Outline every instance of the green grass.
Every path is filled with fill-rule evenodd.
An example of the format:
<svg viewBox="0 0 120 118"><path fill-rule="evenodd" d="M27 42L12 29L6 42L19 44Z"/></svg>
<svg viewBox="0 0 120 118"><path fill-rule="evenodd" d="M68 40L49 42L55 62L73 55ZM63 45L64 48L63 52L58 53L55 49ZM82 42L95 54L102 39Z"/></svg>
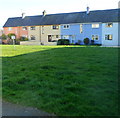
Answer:
<svg viewBox="0 0 120 118"><path fill-rule="evenodd" d="M118 80L118 68L117 70L118 64L118 48L89 47L67 46L16 46L15 48L12 46L2 46L2 54L3 82L2 80L3 86L3 99L11 102L20 104L22 105L36 107L50 113L53 113L59 116L113 116L118 115L117 108L118 110L118 84L117 86Z"/></svg>

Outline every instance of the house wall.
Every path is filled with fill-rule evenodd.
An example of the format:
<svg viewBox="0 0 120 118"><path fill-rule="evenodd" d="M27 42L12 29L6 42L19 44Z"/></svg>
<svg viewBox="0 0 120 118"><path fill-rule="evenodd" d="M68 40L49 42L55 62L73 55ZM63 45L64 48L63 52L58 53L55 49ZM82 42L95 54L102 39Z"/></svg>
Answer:
<svg viewBox="0 0 120 118"><path fill-rule="evenodd" d="M82 24L83 26L82 27L83 31L84 32L80 33L80 24L70 24L70 28L68 29L64 29L63 26L65 25L61 25L61 36L62 34L61 38L64 38L65 35L69 35L69 39L71 43L73 43L72 40L74 40L74 43L78 42L79 39L81 42L81 44L84 44L83 41L85 38L90 38L88 39L92 40L92 35L98 35L99 36L99 40L96 40L95 42L96 44L100 44L103 42L101 40L102 36L101 38L102 34L102 24L98 24L100 25L99 28L92 28L92 24Z"/></svg>
<svg viewBox="0 0 120 118"><path fill-rule="evenodd" d="M52 35L52 40L56 40L56 42L59 38L60 39L60 26L59 24L59 29L53 29L53 26L51 25L44 25L46 26L41 26L41 40L42 44L46 45L50 45L55 44L57 43L49 42L48 41L48 35ZM56 36L57 34L59 37L57 39Z"/></svg>
<svg viewBox="0 0 120 118"><path fill-rule="evenodd" d="M14 33L16 36L16 38L20 38L22 36L26 36L27 38L28 34L28 30L23 30L22 27L11 27L11 30L9 30L9 27L5 27L4 30L4 34L7 35L11 33Z"/></svg>
<svg viewBox="0 0 120 118"><path fill-rule="evenodd" d="M4 31L3 31L5 35L9 35L7 34L14 33L16 36L16 38L20 38L20 36L19 27L11 27L11 30L9 30L9 27L4 27Z"/></svg>
<svg viewBox="0 0 120 118"><path fill-rule="evenodd" d="M118 44L120 47L120 23L119 21L118 28Z"/></svg>
<svg viewBox="0 0 120 118"><path fill-rule="evenodd" d="M106 27L106 23L103 23L102 26L102 45L105 46L118 46L118 23L113 23L113 27ZM109 34L113 35L113 39L111 40L105 40L105 35L106 35Z"/></svg>
<svg viewBox="0 0 120 118"><path fill-rule="evenodd" d="M19 32L20 34L19 33L20 37L24 36L22 37L28 37L28 28L27 26L27 30L23 30L23 27L19 27Z"/></svg>
<svg viewBox="0 0 120 118"><path fill-rule="evenodd" d="M35 26L35 30L31 30L30 28L32 27L30 25L28 28L28 37L30 41L34 41L39 42L41 41L40 36L41 38L40 33L41 33L40 26ZM31 40L31 37L32 35L35 36L35 40Z"/></svg>

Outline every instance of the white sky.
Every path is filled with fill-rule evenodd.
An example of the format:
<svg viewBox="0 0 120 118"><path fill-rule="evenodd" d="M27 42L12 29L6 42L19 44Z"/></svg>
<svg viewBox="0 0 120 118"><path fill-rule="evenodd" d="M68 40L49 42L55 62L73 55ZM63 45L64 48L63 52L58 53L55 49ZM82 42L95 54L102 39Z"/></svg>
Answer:
<svg viewBox="0 0 120 118"><path fill-rule="evenodd" d="M22 12L25 12L27 16L28 15L41 15L44 9L45 10L46 10L48 14L61 13L74 12L85 11L87 6L91 7L90 8L90 10L94 10L109 9L114 9L118 8L118 4L119 0L0 0L0 28L2 28L2 27L6 21L9 17L20 17Z"/></svg>

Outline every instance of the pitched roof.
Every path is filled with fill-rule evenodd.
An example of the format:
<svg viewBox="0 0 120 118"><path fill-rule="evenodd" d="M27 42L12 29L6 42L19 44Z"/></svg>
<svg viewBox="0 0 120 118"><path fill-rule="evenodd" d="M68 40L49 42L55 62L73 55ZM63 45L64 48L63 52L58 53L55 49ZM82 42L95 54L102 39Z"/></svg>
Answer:
<svg viewBox="0 0 120 118"><path fill-rule="evenodd" d="M83 23L100 22L120 22L120 9L111 9L109 10L102 10L90 11L89 15L88 13L87 15L85 11L83 12L79 12L67 13L53 14L49 14L45 16L41 15L35 16L26 16L23 20L22 17L8 18L8 19L4 26L2 27L8 27L25 26L30 26L43 25L64 24L79 23Z"/></svg>

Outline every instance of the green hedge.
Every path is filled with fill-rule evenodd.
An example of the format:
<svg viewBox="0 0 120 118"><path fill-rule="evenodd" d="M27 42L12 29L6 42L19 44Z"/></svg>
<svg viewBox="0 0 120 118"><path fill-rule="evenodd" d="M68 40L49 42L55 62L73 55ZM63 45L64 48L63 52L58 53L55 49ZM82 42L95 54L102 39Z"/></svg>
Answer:
<svg viewBox="0 0 120 118"><path fill-rule="evenodd" d="M69 45L70 43L69 39L59 39L57 43L57 45Z"/></svg>

